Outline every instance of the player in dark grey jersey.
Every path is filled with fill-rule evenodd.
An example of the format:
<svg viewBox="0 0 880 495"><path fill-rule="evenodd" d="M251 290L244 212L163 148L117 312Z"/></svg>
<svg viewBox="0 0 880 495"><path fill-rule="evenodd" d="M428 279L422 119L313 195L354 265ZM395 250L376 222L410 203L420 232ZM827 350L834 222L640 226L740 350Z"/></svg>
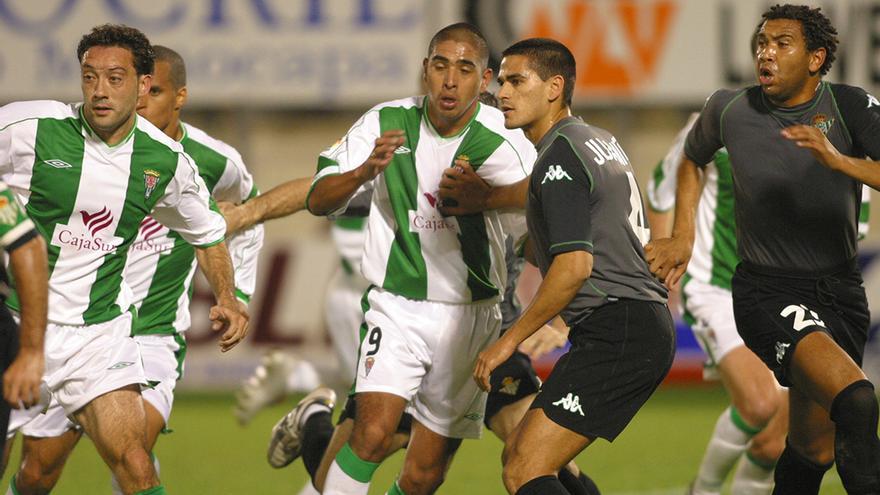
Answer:
<svg viewBox="0 0 880 495"><path fill-rule="evenodd" d="M502 84L498 94L507 128L521 128L538 149L539 158L528 184L527 220L534 253L544 279L533 302L512 327L492 346L480 354L473 376L483 389L489 390L491 372L514 352L519 344L557 314L562 314L571 328L572 349L560 359L524 418L505 446L503 483L511 494L567 494L556 473L599 436L612 441L623 429L669 371L674 352L674 329L666 303L666 289L650 274L641 246L649 237L642 210L641 197L625 153L612 135L571 116L570 107L576 64L570 51L556 40L532 39L519 42L505 50L498 81Z"/></svg>
<svg viewBox="0 0 880 495"><path fill-rule="evenodd" d="M817 494L824 472L835 462L847 493L880 493L880 441L877 436L878 408L873 387L860 369L870 319L861 277L855 262L861 183L877 188L880 183L880 167L865 158L880 159L880 102L860 88L823 82L820 77L832 66L838 33L819 9L788 5L768 9L759 32L756 62L759 85L736 91L717 91L710 99L688 137L678 176L677 210L672 239L657 241L647 249L653 272L674 284L686 268L694 238L694 214L699 192L700 169L722 145L730 154L734 184L738 248L742 262L732 277L735 323L746 345L759 356L783 384L790 386L790 427L787 445L776 467L774 494Z"/></svg>

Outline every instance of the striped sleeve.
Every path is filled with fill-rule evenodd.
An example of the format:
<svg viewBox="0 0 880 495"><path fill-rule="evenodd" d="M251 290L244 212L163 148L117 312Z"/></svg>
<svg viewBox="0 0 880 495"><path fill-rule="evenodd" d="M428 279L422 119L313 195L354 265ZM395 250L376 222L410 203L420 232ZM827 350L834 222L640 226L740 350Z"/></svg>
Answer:
<svg viewBox="0 0 880 495"><path fill-rule="evenodd" d="M208 247L222 242L225 236L226 224L222 215L210 206L210 198L207 187L197 170L191 158L184 153L180 153L175 175L166 189L165 194L156 204L153 211L154 218L170 229L179 233L189 244L199 247Z"/></svg>
<svg viewBox="0 0 880 495"><path fill-rule="evenodd" d="M656 166L648 183L647 192L649 207L653 210L659 212L665 212L670 210L674 207L677 184L677 174L678 168L684 156L684 146L687 135L699 115L698 113L692 113L685 126L680 130L673 144L663 159Z"/></svg>
<svg viewBox="0 0 880 495"><path fill-rule="evenodd" d="M0 245L6 250L11 252L17 247L34 237L37 233L34 225L23 209L19 204L11 190L4 184L0 182Z"/></svg>

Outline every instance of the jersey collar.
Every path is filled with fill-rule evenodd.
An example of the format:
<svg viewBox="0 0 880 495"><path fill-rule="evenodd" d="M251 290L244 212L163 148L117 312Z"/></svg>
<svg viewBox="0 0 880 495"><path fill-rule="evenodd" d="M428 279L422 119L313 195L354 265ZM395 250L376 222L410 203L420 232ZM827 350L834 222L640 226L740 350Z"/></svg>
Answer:
<svg viewBox="0 0 880 495"><path fill-rule="evenodd" d="M427 110L427 102L428 96L424 95L422 102L422 109L423 119L426 123L429 130L438 138L442 140L453 140L459 137L468 131L471 125L476 119L482 107L482 103L477 102L477 107L467 124L457 133L451 136L442 136L436 129L431 122Z"/></svg>
<svg viewBox="0 0 880 495"><path fill-rule="evenodd" d="M128 142L134 134L135 130L138 126L139 115L135 114L135 119L132 128L126 136L118 143L112 146L108 144L96 134L89 124L83 113L83 104L80 102L78 110L79 119L84 129L88 136L104 145L110 151L116 150Z"/></svg>

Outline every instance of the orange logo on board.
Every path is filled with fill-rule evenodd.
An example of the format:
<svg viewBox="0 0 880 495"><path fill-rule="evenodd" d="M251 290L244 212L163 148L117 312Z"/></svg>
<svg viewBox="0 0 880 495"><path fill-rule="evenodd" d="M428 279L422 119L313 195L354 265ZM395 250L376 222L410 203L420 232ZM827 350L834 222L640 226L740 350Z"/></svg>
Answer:
<svg viewBox="0 0 880 495"><path fill-rule="evenodd" d="M586 0L569 0L565 6L565 15L561 17L562 21L551 12L552 6L558 6L557 2L536 5L533 12L531 26L526 28L522 38L543 37L557 39L570 49L577 60L576 91L582 93L591 93L625 95L633 93L655 77L660 57L664 53L678 7L674 0L658 0L650 2L634 0L620 0L609 3L607 8L600 8L597 2ZM622 47L612 46L612 39L622 39Z"/></svg>

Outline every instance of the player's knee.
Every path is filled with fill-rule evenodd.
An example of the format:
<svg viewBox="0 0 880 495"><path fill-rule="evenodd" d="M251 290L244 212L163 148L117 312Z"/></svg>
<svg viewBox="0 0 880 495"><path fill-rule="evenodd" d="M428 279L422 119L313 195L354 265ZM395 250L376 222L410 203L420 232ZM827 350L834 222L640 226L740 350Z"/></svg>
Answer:
<svg viewBox="0 0 880 495"><path fill-rule="evenodd" d="M56 473L49 470L44 470L42 466L34 462L24 462L16 475L16 488L18 493L22 495L43 495L51 492L59 477L60 473Z"/></svg>
<svg viewBox="0 0 880 495"><path fill-rule="evenodd" d="M502 479L505 486L509 493L515 493L519 488L533 477L528 469L529 465L525 458L521 456L511 455L504 464L502 472Z"/></svg>
<svg viewBox="0 0 880 495"><path fill-rule="evenodd" d="M795 450L799 455L814 464L822 466L834 463L834 454L833 439L823 437L807 438L796 438L789 435L788 442L789 446Z"/></svg>
<svg viewBox="0 0 880 495"><path fill-rule="evenodd" d="M157 480L154 465L148 453L142 448L132 448L123 452L113 470L118 477L121 473L125 478L134 480L137 485L144 485L149 486Z"/></svg>
<svg viewBox="0 0 880 495"><path fill-rule="evenodd" d="M350 442L351 446L354 451L361 459L371 462L381 462L388 456L392 445L393 433L387 431L379 425L367 424L362 425L357 425L354 430Z"/></svg>
<svg viewBox="0 0 880 495"><path fill-rule="evenodd" d="M423 467L408 465L400 481L401 488L408 495L432 494L441 486L445 479L446 471L442 465L437 466Z"/></svg>
<svg viewBox="0 0 880 495"><path fill-rule="evenodd" d="M866 434L874 433L869 430L876 428L878 412L878 405L873 386L868 380L859 380L846 387L834 398L830 411L830 415L837 427L860 431Z"/></svg>
<svg viewBox="0 0 880 495"><path fill-rule="evenodd" d="M782 435L758 435L753 437L749 449L750 456L765 465L772 465L776 463L781 455L785 447L785 437Z"/></svg>
<svg viewBox="0 0 880 495"><path fill-rule="evenodd" d="M747 401L742 404L737 404L736 407L741 417L747 424L756 428L762 428L767 425L779 409L779 398L777 394L765 397L752 397Z"/></svg>

